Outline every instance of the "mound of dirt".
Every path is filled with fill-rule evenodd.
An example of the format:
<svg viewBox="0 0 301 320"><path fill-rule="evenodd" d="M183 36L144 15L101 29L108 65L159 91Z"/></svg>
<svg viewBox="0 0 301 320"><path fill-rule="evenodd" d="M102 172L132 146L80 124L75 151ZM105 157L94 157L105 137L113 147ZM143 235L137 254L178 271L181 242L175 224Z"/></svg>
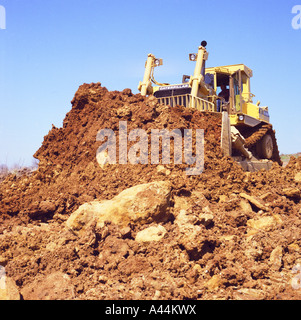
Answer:
<svg viewBox="0 0 301 320"><path fill-rule="evenodd" d="M81 85L72 101L72 108L65 117L62 128L52 127L35 156L39 161L39 168L29 174L7 176L0 184L0 266L4 267L6 275L20 299L209 299L220 298L243 299L281 299L300 298L301 248L301 159L293 158L284 169L276 163L271 170L247 173L229 157L223 157L220 147L221 118L219 114L203 113L177 106L173 108L161 105L154 99L135 95L128 89L110 92L98 83ZM126 121L128 133L134 129L142 129L148 134L153 129L181 129L203 129L205 141L204 158L204 170L200 175L190 176L186 174L186 164L119 164L107 164L100 166L96 159L97 150L103 142L96 141L97 131L108 128L118 133L120 121ZM81 205L115 199L122 191L141 184L148 184L156 181L166 181L172 190L167 202L168 219L160 221L149 220L145 223L129 223L125 226L120 226L109 220L100 226L92 222L78 235L66 227L66 221ZM139 201L131 205L139 211ZM129 151L135 142L131 142L127 145ZM117 155L119 147L117 138Z"/></svg>

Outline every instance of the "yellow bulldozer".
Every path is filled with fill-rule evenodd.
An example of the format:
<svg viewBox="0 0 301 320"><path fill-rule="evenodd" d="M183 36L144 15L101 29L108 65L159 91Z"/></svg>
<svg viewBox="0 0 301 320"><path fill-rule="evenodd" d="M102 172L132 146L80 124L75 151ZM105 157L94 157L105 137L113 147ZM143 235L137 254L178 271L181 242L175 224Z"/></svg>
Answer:
<svg viewBox="0 0 301 320"><path fill-rule="evenodd" d="M263 168L268 170L274 161L282 165L276 140L275 133L270 122L269 112L267 106L260 106L260 100L255 105L253 102L254 95L250 90L250 79L253 75L252 70L243 64L232 65L206 68L206 63L209 54L206 48L207 42L203 40L196 53L189 54L189 60L196 62L193 76L183 75L181 83L177 84L159 83L154 78L154 68L163 64L163 59L158 59L152 54L148 54L143 80L139 82L138 89L143 96L151 95L157 98L162 104L173 106L177 105L196 109L202 112L216 112L221 114L222 119L221 142L221 148L226 156L230 156L240 163L245 171L256 171Z"/></svg>

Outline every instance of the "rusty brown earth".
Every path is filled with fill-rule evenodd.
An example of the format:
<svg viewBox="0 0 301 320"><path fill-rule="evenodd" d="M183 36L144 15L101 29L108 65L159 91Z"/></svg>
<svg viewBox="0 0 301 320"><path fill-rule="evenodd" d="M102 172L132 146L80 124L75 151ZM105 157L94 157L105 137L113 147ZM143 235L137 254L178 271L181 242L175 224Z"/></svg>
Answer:
<svg viewBox="0 0 301 320"><path fill-rule="evenodd" d="M221 120L218 114L203 113L180 107L172 108L158 104L156 100L135 95L128 89L110 92L98 83L81 85L72 101L72 108L65 117L62 128L52 127L34 156L40 161L37 171L7 175L0 183L0 265L4 267L14 298L21 299L238 299L299 299L301 295L299 275L301 268L301 159L292 158L285 168L275 163L271 170L247 173L229 157L224 157L220 149ZM204 129L205 141L205 163L203 173L197 176L187 176L185 172L186 165L119 164L100 167L96 160L96 152L101 143L96 141L97 131L107 127L117 132L119 121L127 121L129 131L139 127L149 133L151 129ZM108 222L102 227L90 226L84 233L77 235L66 228L66 219L85 202L111 199L125 189L154 181L167 181L171 183L170 219L160 223L167 231L159 241L141 242L136 241L137 233L158 223L142 224L131 224L121 227Z"/></svg>

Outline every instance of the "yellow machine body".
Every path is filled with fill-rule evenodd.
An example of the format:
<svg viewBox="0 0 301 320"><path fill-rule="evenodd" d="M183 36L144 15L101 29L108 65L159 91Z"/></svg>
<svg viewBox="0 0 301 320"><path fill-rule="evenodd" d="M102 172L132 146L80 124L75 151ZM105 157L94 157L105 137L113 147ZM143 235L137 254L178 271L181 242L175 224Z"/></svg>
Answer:
<svg viewBox="0 0 301 320"><path fill-rule="evenodd" d="M259 106L260 102L253 104L253 95L250 90L250 79L253 74L252 70L243 64L232 65L209 68L205 68L205 62L208 58L209 54L204 46L199 46L197 54L189 54L190 60L196 62L194 74L190 76L183 76L183 82L175 85L158 83L153 76L154 68L163 64L162 59L157 59L153 54L149 54L145 66L145 71L143 81L139 83L138 88L142 95L153 95L157 97L160 102L172 105L183 105L187 107L196 108L202 111L220 112L224 109L218 107L218 102L219 98L217 92L221 84L228 86L230 91L230 97L228 105L223 107L229 112L231 125L245 125L253 127L257 125L261 122L269 123L269 118L268 107L263 107ZM151 86L153 82L156 86Z"/></svg>
<svg viewBox="0 0 301 320"><path fill-rule="evenodd" d="M156 58L153 54L149 54L145 66L145 72L142 82L139 82L138 88L143 96L152 95L156 97L160 103L167 105L174 106L178 105L196 109L200 111L211 112L219 112L223 113L223 126L225 129L222 135L222 145L225 140L224 154L233 156L238 151L244 158L249 160L256 155L257 159L271 159L281 164L281 162L274 132L270 123L269 111L267 106L260 106L260 100L255 104L252 102L255 95L251 93L250 84L250 79L253 75L253 71L244 64L239 64L206 68L206 63L209 54L206 49L207 42L204 40L198 48L198 52L189 54L189 60L195 62L195 68L192 76L183 75L182 82L177 84L159 83L154 78L154 68L163 64L163 60Z"/></svg>

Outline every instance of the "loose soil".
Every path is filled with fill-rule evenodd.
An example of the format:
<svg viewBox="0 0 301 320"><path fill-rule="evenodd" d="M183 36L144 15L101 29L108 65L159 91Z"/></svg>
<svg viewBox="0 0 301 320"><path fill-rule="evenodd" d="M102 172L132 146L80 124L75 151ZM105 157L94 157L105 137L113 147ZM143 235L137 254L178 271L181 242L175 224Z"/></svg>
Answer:
<svg viewBox="0 0 301 320"><path fill-rule="evenodd" d="M301 184L300 180L301 158L292 158L285 168L275 163L271 170L247 173L229 157L224 157L220 149L221 118L219 114L205 113L177 106L173 108L158 104L156 100L132 94L130 89L110 92L99 83L81 85L72 100L72 108L65 117L62 128L52 127L34 156L40 161L37 171L9 175L0 182L0 265L5 267L6 276L14 281L22 299L295 299L301 298L301 286L298 279L301 268ZM102 142L96 140L97 131L108 128L118 132L120 121L127 121L128 131L139 128L149 133L154 129L203 129L205 138L204 169L202 175L188 176L185 171L187 165L119 164L108 164L101 168L96 161L96 152ZM172 185L172 218L163 225L167 232L162 240L145 243L135 241L136 234L147 226L143 225L130 225L125 229L109 223L99 229L93 226L80 236L74 234L65 227L65 221L80 205L93 200L111 199L126 188L153 181L169 181ZM174 222L181 210L185 210L190 222L186 229ZM203 223L202 214L211 215L210 223ZM199 234L186 231L198 225Z"/></svg>

